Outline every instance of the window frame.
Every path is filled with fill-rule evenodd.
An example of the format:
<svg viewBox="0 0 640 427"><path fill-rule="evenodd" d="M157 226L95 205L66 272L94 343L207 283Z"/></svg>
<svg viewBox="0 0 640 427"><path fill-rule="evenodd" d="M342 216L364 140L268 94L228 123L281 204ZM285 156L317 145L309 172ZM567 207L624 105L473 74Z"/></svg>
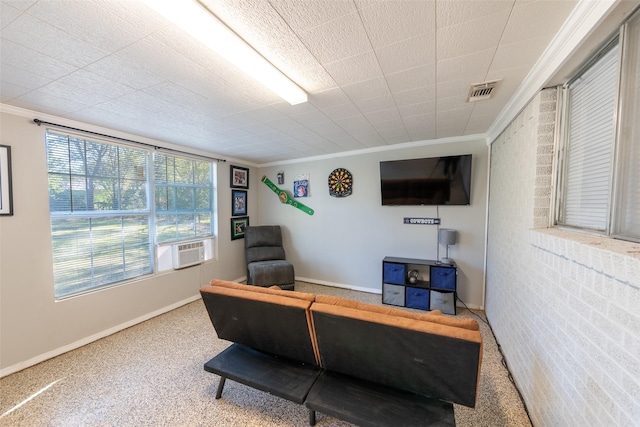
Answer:
<svg viewBox="0 0 640 427"><path fill-rule="evenodd" d="M553 225L557 227L629 241L640 241L640 238L620 233L619 222L619 212L621 208L621 187L625 181L623 174L626 169L623 157L627 147L634 141L624 141L621 133L622 119L627 111L626 98L622 90L622 86L624 79L624 74L629 72L625 54L628 47L628 35L630 22L640 26L640 10L636 10L602 45L578 70L562 87L562 98L559 104L561 109L559 139L557 159L555 194L553 203L555 204ZM617 54L615 82L611 82L615 87L615 99L612 118L613 128L613 135L610 142L611 156L608 174L608 204L604 229L600 230L564 223L563 216L567 194L567 170L569 143L569 126L570 104L569 87L602 59L616 45L618 50Z"/></svg>
<svg viewBox="0 0 640 427"><path fill-rule="evenodd" d="M214 258L216 252L214 243L217 238L217 166L215 160L201 156L169 150L161 150L144 144L126 143L90 135L86 136L78 133L47 128L45 132L45 143L47 164L48 188L50 195L51 187L51 176L57 174L72 179L73 171L69 165L69 174L51 171L49 164L51 160L49 148L51 134L64 138L83 140L86 148L88 142L139 151L145 158L146 175L144 185L146 193L146 208L104 210L96 209L74 209L70 188L69 210L53 210L51 195L49 197L49 212L51 231L51 242L53 254L56 254L54 235L55 231L54 222L66 219L86 219L90 221L113 218L142 217L146 220L148 253L149 264L143 273L104 283L94 283L95 275L91 275L90 286L85 286L70 292L58 292L58 288L65 285L56 282L56 258L52 258L54 273L54 296L56 300L62 300L137 281L160 273L158 247L191 241L210 241L207 260ZM207 235L195 235L160 241L158 237L155 191L156 187L154 166L156 154L196 162L203 162L208 165L209 195L209 203L210 221ZM118 167L116 181L120 182L123 178L122 170ZM194 199L194 221L197 221L197 199ZM128 248L123 241L118 250L124 254ZM91 247L89 250L92 258L96 252ZM92 225L88 224L87 231L91 230ZM89 172L84 169L85 179ZM124 260L121 268L126 269ZM192 227L196 228L197 222L194 222ZM194 197L198 196L194 189ZM119 199L121 194L117 191Z"/></svg>

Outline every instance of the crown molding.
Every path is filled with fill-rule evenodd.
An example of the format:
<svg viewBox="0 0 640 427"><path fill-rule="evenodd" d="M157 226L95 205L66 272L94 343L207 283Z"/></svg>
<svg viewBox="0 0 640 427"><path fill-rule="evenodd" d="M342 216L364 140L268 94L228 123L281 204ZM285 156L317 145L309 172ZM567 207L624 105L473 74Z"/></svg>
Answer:
<svg viewBox="0 0 640 427"><path fill-rule="evenodd" d="M577 49L582 43L609 14L619 2L619 0L580 0L561 28L512 97L489 128L487 135L487 144L490 145L514 119L553 75Z"/></svg>
<svg viewBox="0 0 640 427"><path fill-rule="evenodd" d="M485 140L488 134L474 134L469 135L450 137L428 140L415 141L411 142L394 144L342 152L296 159L258 164L259 168L290 164L309 162L360 155L372 153L419 147L431 145L459 143L463 142Z"/></svg>

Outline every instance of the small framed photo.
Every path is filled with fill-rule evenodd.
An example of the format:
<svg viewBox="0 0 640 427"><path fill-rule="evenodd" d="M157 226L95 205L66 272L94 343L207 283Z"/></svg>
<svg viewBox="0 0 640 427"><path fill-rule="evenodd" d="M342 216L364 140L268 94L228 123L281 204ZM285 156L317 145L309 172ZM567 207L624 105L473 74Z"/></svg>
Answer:
<svg viewBox="0 0 640 427"><path fill-rule="evenodd" d="M231 188L236 188L249 189L249 169L247 168L231 165L230 166L230 184Z"/></svg>
<svg viewBox="0 0 640 427"><path fill-rule="evenodd" d="M13 215L12 194L12 185L11 162L11 146L0 145L0 215Z"/></svg>
<svg viewBox="0 0 640 427"><path fill-rule="evenodd" d="M244 238L246 228L249 226L249 216L244 216L246 217L231 218L231 240L241 239Z"/></svg>
<svg viewBox="0 0 640 427"><path fill-rule="evenodd" d="M247 215L247 191L239 190L232 190L232 216Z"/></svg>

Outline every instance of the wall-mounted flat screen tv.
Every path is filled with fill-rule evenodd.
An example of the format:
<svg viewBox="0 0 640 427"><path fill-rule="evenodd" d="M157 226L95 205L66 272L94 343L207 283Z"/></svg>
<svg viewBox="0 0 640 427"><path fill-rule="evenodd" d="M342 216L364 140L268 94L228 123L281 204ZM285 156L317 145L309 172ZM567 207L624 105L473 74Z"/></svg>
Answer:
<svg viewBox="0 0 640 427"><path fill-rule="evenodd" d="M380 172L382 205L470 205L471 172L472 154L462 155L437 157L380 162Z"/></svg>

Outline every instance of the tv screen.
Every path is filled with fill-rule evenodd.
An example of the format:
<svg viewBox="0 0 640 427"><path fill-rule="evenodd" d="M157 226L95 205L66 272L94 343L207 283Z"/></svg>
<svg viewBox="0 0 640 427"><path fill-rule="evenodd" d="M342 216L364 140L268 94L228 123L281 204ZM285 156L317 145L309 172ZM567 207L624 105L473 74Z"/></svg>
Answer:
<svg viewBox="0 0 640 427"><path fill-rule="evenodd" d="M380 172L382 205L470 205L471 167L472 154L462 155L380 162Z"/></svg>

